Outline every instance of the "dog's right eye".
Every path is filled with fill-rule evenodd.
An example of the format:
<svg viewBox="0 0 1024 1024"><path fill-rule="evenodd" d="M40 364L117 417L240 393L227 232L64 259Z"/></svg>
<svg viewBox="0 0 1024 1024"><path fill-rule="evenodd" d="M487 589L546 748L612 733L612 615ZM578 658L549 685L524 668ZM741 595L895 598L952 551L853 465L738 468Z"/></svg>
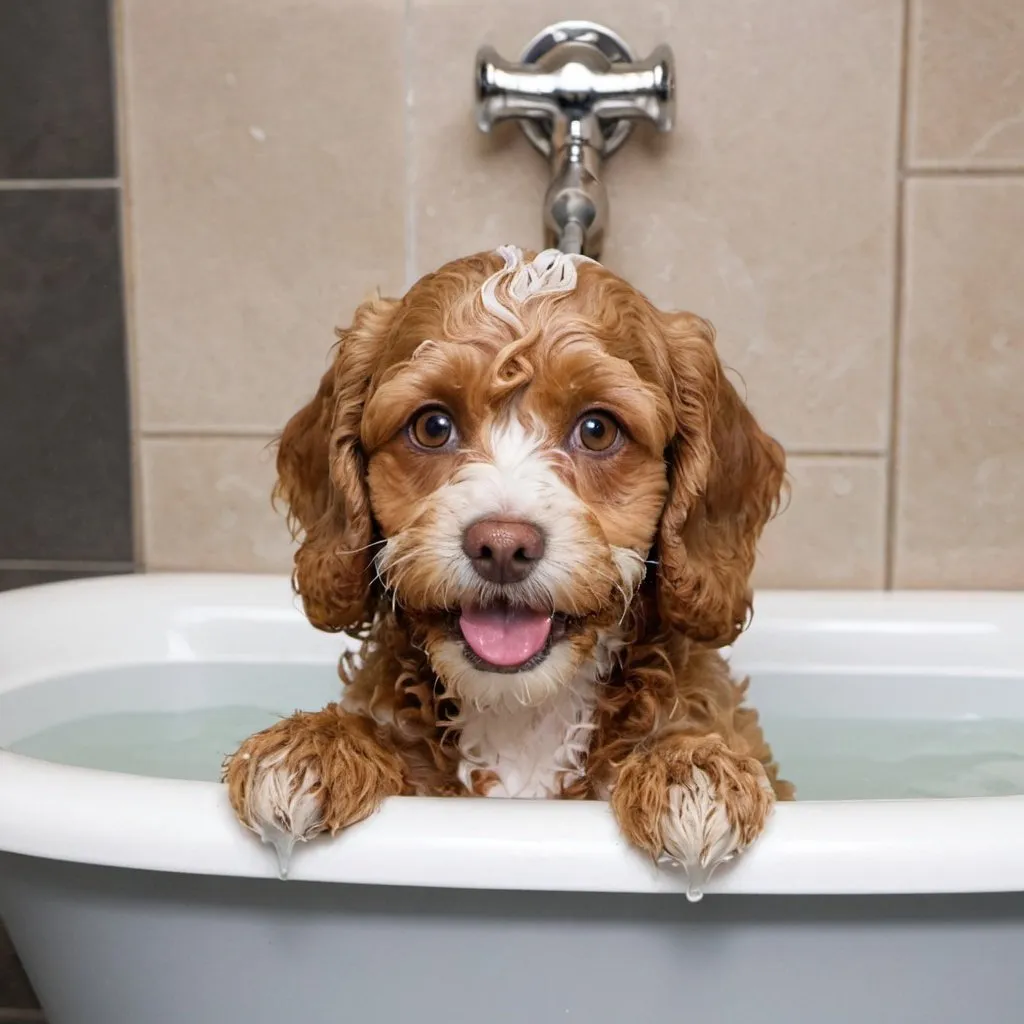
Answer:
<svg viewBox="0 0 1024 1024"><path fill-rule="evenodd" d="M615 450L622 440L622 432L615 418L609 413L598 410L594 410L581 416L574 429L572 443L578 448L597 455L609 454Z"/></svg>
<svg viewBox="0 0 1024 1024"><path fill-rule="evenodd" d="M409 431L410 438L415 445L425 450L438 450L448 445L455 435L454 423L448 413L441 409L431 408L422 411L416 414L410 424Z"/></svg>

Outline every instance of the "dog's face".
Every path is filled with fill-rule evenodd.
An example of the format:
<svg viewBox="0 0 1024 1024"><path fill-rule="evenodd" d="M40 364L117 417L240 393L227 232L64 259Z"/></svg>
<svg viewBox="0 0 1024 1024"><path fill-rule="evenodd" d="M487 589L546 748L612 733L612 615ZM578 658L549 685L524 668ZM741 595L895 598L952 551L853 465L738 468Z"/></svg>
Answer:
<svg viewBox="0 0 1024 1024"><path fill-rule="evenodd" d="M284 432L279 456L280 488L305 539L296 557L296 583L314 625L336 629L364 629L383 600L402 607L441 681L454 696L482 707L539 703L586 672L599 672L611 656L649 568L655 574L660 623L708 643L730 643L747 617L754 545L780 494L782 453L759 429L722 375L707 323L689 315L662 315L631 287L593 262L549 252L533 259L507 249L452 263L419 282L400 303L380 300L362 307L314 401L294 417Z"/></svg>
<svg viewBox="0 0 1024 1024"><path fill-rule="evenodd" d="M472 278L453 304L469 307L452 316L447 300L429 326L416 316L414 330L400 330L362 415L362 444L367 454L370 501L384 544L375 557L380 578L395 600L421 623L426 650L437 673L459 697L482 706L508 701L535 704L575 677L587 661L606 654L639 586L668 489L664 452L674 430L671 405L642 346L601 324L592 290L547 291L539 279L525 301L514 302L516 274L526 272L515 253L490 281L504 320L481 301L481 284ZM551 257L552 268L572 278L578 270L570 259Z"/></svg>

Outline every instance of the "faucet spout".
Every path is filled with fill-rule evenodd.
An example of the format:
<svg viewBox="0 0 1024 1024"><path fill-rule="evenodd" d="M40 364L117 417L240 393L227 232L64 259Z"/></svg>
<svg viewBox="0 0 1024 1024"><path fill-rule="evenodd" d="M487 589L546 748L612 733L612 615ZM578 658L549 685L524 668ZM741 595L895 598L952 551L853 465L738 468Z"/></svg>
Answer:
<svg viewBox="0 0 1024 1024"><path fill-rule="evenodd" d="M555 247L565 254L584 254L585 231L583 227L578 221L572 220L567 222L556 239Z"/></svg>
<svg viewBox="0 0 1024 1024"><path fill-rule="evenodd" d="M593 113L578 117L564 118L554 124L551 156L552 178L545 197L544 224L547 245L553 245L565 252L577 252L595 258L601 251L608 215L607 193L602 180L602 154L605 142L599 121Z"/></svg>

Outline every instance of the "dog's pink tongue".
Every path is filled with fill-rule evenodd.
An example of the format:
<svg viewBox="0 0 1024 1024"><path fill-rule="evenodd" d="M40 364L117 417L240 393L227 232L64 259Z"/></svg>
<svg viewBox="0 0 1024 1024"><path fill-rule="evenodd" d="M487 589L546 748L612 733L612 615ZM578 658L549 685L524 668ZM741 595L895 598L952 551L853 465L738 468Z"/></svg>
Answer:
<svg viewBox="0 0 1024 1024"><path fill-rule="evenodd" d="M481 659L493 665L501 667L514 667L524 663L533 657L544 647L551 629L551 617L544 614L526 609L467 609L462 610L460 625L463 636L470 647Z"/></svg>

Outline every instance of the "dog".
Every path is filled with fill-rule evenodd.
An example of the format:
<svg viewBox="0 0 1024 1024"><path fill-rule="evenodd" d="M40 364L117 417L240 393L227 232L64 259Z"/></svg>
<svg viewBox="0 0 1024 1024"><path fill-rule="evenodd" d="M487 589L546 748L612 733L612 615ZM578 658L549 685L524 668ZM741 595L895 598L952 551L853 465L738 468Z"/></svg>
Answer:
<svg viewBox="0 0 1024 1024"><path fill-rule="evenodd" d="M627 840L657 861L674 863L698 881L755 841L777 800L791 797L752 709L744 705L746 682L732 679L720 652L745 629L751 610L750 578L762 529L778 508L785 484L785 453L759 426L722 371L710 323L690 313L662 313L630 285L591 259L550 250L534 255L511 246L451 262L423 278L400 300L375 297L358 308L313 399L290 419L279 441L277 496L285 502L298 546L292 581L312 625L361 639L359 655L341 658L342 699L320 711L296 713L246 740L224 765L230 800L241 823L282 850L364 820L390 795L597 799L608 801Z"/></svg>

